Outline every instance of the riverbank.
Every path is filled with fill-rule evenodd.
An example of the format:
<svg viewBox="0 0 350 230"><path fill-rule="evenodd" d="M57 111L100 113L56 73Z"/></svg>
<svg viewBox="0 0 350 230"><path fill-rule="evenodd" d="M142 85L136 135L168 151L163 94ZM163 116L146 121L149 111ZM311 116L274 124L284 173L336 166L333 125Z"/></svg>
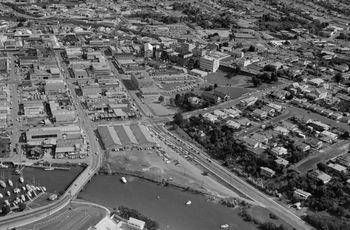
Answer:
<svg viewBox="0 0 350 230"><path fill-rule="evenodd" d="M157 182L123 174L117 174L113 175L96 175L91 182L86 185L83 191L79 194L78 198L105 206L110 210L123 206L138 210L142 214L156 221L160 224L160 229L181 230L191 230L195 229L208 230L219 229L220 225L225 224L229 224L231 230L238 230L242 229L249 230L256 230L257 228L254 223L245 222L239 215L240 209L236 208L229 208L215 201L209 200L207 195L201 193L188 191L182 188L168 184L168 186L163 186ZM127 180L126 185L120 181L121 176L125 176ZM187 201L191 201L191 205L186 205Z"/></svg>
<svg viewBox="0 0 350 230"><path fill-rule="evenodd" d="M159 186L168 187L178 189L195 194L205 196L206 200L212 202L216 204L220 204L230 208L234 208L239 206L241 204L245 205L247 203L246 202L233 197L226 197L215 194L210 193L209 194L207 190L199 190L188 186L184 186L180 184L178 184L170 180L160 180L156 177L152 177L136 172L115 171L111 173L106 172L101 170L100 175L113 176L118 176L121 178L122 176L126 176L138 178L155 184Z"/></svg>

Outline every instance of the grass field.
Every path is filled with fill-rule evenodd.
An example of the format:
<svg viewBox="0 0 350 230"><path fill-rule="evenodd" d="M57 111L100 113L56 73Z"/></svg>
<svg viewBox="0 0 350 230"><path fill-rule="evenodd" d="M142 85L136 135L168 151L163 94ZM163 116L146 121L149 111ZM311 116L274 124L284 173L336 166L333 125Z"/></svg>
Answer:
<svg viewBox="0 0 350 230"><path fill-rule="evenodd" d="M247 93L253 92L256 90L251 89L235 87L220 87L215 90L217 90L226 94L230 96L232 100L233 99L238 98L244 94Z"/></svg>

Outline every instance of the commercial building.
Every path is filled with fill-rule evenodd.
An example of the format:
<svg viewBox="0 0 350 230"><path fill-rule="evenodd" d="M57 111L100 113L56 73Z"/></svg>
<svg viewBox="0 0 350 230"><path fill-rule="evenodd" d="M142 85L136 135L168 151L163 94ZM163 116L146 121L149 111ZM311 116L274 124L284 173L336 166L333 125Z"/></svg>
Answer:
<svg viewBox="0 0 350 230"><path fill-rule="evenodd" d="M102 140L105 149L116 151L127 149L151 149L157 147L157 145L152 138L148 130L144 125L133 124L131 125L124 125L106 126L102 125L97 128L99 135Z"/></svg>
<svg viewBox="0 0 350 230"><path fill-rule="evenodd" d="M200 57L200 68L203 70L211 72L216 72L218 69L220 65L220 63L219 59L213 57L205 56L204 57Z"/></svg>
<svg viewBox="0 0 350 230"><path fill-rule="evenodd" d="M142 73L134 73L131 75L131 79L132 83L139 89L142 88L151 87L154 83L154 82L151 77L150 77L148 73L144 72L140 72Z"/></svg>

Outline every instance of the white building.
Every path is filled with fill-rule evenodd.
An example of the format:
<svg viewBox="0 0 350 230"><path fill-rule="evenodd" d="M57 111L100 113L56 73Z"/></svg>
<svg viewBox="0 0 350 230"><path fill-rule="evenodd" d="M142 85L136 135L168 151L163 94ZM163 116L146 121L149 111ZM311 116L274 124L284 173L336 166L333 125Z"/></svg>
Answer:
<svg viewBox="0 0 350 230"><path fill-rule="evenodd" d="M200 68L203 70L212 72L216 72L218 70L220 63L219 59L213 58L214 57L205 56L200 58Z"/></svg>

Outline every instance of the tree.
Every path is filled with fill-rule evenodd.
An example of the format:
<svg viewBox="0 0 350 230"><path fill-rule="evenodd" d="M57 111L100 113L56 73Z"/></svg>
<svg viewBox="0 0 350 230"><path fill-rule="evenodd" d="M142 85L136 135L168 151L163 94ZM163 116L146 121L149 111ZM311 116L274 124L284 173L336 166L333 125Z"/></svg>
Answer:
<svg viewBox="0 0 350 230"><path fill-rule="evenodd" d="M343 134L341 136L342 139L349 139L350 135L348 131L347 131L343 132Z"/></svg>
<svg viewBox="0 0 350 230"><path fill-rule="evenodd" d="M251 45L247 51L250 52L255 52L256 49L255 46Z"/></svg>
<svg viewBox="0 0 350 230"><path fill-rule="evenodd" d="M164 96L160 95L162 96L159 96L158 100L161 104L164 100Z"/></svg>
<svg viewBox="0 0 350 230"><path fill-rule="evenodd" d="M7 215L11 210L9 206L7 205L3 205L2 208L2 213L5 215Z"/></svg>
<svg viewBox="0 0 350 230"><path fill-rule="evenodd" d="M344 78L342 74L341 73L337 73L334 77L335 82L339 83L344 81Z"/></svg>
<svg viewBox="0 0 350 230"><path fill-rule="evenodd" d="M218 86L218 84L216 82L214 85L214 88L217 88Z"/></svg>
<svg viewBox="0 0 350 230"><path fill-rule="evenodd" d="M20 203L19 205L19 209L20 213L21 211L25 210L26 206L26 204L24 203Z"/></svg>
<svg viewBox="0 0 350 230"><path fill-rule="evenodd" d="M253 77L252 80L254 86L257 87L262 84L260 79L256 77Z"/></svg>
<svg viewBox="0 0 350 230"><path fill-rule="evenodd" d="M178 125L181 126L184 120L182 114L180 113L176 113L173 118L173 122Z"/></svg>

